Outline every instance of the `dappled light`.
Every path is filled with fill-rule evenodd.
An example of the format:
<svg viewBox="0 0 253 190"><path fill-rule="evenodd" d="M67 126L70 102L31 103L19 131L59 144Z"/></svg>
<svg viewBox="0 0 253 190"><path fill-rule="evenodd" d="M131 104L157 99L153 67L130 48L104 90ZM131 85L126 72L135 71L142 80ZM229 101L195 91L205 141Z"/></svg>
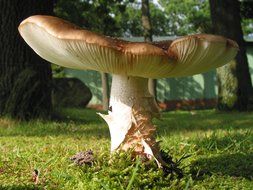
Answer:
<svg viewBox="0 0 253 190"><path fill-rule="evenodd" d="M69 180L71 184L77 179L90 180L85 182L89 185L97 183L91 179L97 176L108 175L112 181L124 181L123 178L129 175L136 166L135 162L131 164L131 160L127 160L124 154L118 157L114 157L114 162L121 163L120 170L116 165L114 166L107 163L110 140L109 129L95 113L95 110L69 108L57 110L56 115L52 120L44 121L36 120L28 122L16 121L6 118L0 119L0 150L2 153L0 156L0 179L7 184L13 179L18 179L16 185L9 185L10 188L19 188L28 189L34 187L29 180L30 173L33 166L40 170L41 186L55 187L49 184L52 179L57 186L63 181ZM253 123L252 118L252 113L219 113L213 110L206 110L202 111L179 111L162 113L161 120L155 120L155 124L159 125L158 134L162 149L168 151L176 160L188 155L189 157L182 160L180 165L183 169L185 176L181 181L179 186L183 186L185 180L191 179L191 185L197 185L210 188L216 188L219 186L212 184L217 180L222 182L226 181L231 188L234 185L241 188L248 185L253 178L252 158L253 137L252 130ZM138 166L138 171L149 172L150 176L140 176L136 178L140 186L152 188L157 184L161 186L171 185L177 181L172 181L166 178L162 178L159 173L154 173L154 169L142 166ZM92 167L86 166L79 168L70 165L69 158L78 152L93 149L96 162ZM143 177L150 180L154 179L158 181L148 185L148 181L142 181ZM235 177L238 178L236 182L231 179ZM18 175L28 176L21 178ZM35 160L28 162L24 160ZM63 170L68 171L68 173L63 172ZM108 179L104 179L103 184ZM207 181L211 182L208 186ZM16 172L12 173L15 168Z"/></svg>
<svg viewBox="0 0 253 190"><path fill-rule="evenodd" d="M169 132L170 133L185 132L190 131L188 132L197 131L209 131L209 130L213 131L221 129L225 130L234 129L243 129L248 130L252 129L252 113L236 113L238 112L230 113L219 113L214 110L202 111L190 111L186 112L180 111L165 113L164 114L162 119L156 121L159 126L158 130L161 134ZM175 113L176 119L174 116Z"/></svg>
<svg viewBox="0 0 253 190"><path fill-rule="evenodd" d="M209 158L201 158L192 163L191 170L193 171L191 171L194 177L198 180L203 180L203 176L205 175L209 176L214 175L227 175L233 177L238 177L245 178L249 180L253 180L253 173L252 175L253 167L252 162L253 158L253 154L251 153L247 154L241 153L237 153L233 154L222 154Z"/></svg>

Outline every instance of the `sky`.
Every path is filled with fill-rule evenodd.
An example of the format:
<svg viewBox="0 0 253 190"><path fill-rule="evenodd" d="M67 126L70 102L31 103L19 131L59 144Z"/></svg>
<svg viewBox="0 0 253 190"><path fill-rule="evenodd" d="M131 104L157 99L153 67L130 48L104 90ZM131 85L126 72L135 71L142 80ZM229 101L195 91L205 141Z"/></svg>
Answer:
<svg viewBox="0 0 253 190"><path fill-rule="evenodd" d="M158 0L154 0L152 1L156 4L158 4Z"/></svg>
<svg viewBox="0 0 253 190"><path fill-rule="evenodd" d="M163 9L159 3L158 4L158 0L152 0L154 4L158 5L159 8L163 10Z"/></svg>

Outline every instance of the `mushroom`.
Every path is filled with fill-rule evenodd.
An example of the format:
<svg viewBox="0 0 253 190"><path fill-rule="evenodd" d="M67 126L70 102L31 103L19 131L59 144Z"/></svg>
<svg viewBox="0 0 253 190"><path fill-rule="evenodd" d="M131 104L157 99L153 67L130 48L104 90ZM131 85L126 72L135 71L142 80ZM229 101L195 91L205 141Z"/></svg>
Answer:
<svg viewBox="0 0 253 190"><path fill-rule="evenodd" d="M85 70L87 69L99 71L112 74L112 82L110 100L110 108L107 115L99 114L107 123L109 127L111 139L111 151L132 149L136 155L143 155L150 159L155 159L159 167L163 167L166 163L162 160L160 153L159 146L155 139L155 134L156 128L152 123L152 119L159 116L159 110L153 97L148 90L148 78L158 78L187 76L205 72L211 69L219 67L227 63L236 56L238 49L238 45L233 41L220 36L203 34L193 35L179 38L173 41L165 41L150 43L138 42L130 42L101 35L83 29L57 17L36 15L28 18L21 23L19 27L19 32L29 46L40 56L46 60L55 64L69 68Z"/></svg>

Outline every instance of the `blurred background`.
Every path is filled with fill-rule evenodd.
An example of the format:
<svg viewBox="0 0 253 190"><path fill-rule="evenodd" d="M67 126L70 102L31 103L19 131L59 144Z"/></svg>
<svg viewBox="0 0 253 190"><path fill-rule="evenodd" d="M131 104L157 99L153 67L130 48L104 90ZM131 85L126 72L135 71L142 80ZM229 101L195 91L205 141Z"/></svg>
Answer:
<svg viewBox="0 0 253 190"><path fill-rule="evenodd" d="M151 41L172 40L182 36L199 33L209 33L221 35L234 40L239 44L240 50L235 60L223 67L209 72L189 77L179 78L169 78L149 81L151 92L155 95L160 107L165 110L187 109L185 110L215 108L224 111L236 110L241 111L251 110L253 103L252 79L253 69L253 2L249 0L225 0L221 1L215 0L113 0L29 0L22 1L13 0L1 0L0 5L0 15L1 19L0 40L0 114L20 118L49 117L54 107L88 107L107 110L110 91L111 76L106 73L101 73L94 71L82 71L64 68L54 65L48 64L33 52L24 42L18 33L17 29L20 22L31 15L42 14L58 16L84 28L98 33L131 41Z"/></svg>

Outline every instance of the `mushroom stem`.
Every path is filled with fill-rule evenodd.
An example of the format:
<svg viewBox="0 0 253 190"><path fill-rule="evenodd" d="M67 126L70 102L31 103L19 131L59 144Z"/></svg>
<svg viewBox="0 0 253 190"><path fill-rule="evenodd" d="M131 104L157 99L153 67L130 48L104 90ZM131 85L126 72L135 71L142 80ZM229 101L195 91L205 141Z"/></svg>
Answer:
<svg viewBox="0 0 253 190"><path fill-rule="evenodd" d="M133 150L136 155L143 155L150 159L154 158L160 168L164 164L165 164L160 155L160 151L159 146L155 139L155 135L156 127L152 123L152 119L155 117L159 117L159 110L153 96L149 93L148 88L148 79L144 78L136 77L132 77L124 75L113 75L112 80L111 94L110 101L110 105L109 110L107 115L100 114L102 118L106 121L108 125L110 130L111 140L111 151L122 150L126 151L130 149Z"/></svg>

